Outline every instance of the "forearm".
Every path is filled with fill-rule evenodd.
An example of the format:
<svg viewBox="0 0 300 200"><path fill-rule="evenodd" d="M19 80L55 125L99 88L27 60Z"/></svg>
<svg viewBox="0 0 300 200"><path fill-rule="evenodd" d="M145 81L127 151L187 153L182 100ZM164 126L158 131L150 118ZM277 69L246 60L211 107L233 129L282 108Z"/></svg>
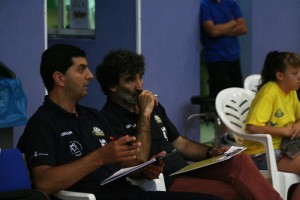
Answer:
<svg viewBox="0 0 300 200"><path fill-rule="evenodd" d="M137 154L137 158L143 161L147 161L149 158L150 151L151 145L151 136L150 119L150 115L140 114L137 125L137 133L136 138L137 136L137 141L141 142L141 146L142 145L140 150Z"/></svg>
<svg viewBox="0 0 300 200"><path fill-rule="evenodd" d="M225 34L228 36L237 36L242 35L247 33L247 29L246 22L244 19L237 19L237 25L232 28L228 33Z"/></svg>
<svg viewBox="0 0 300 200"><path fill-rule="evenodd" d="M256 134L261 133L268 134L276 136L284 136L284 132L283 128L268 126L269 125L262 126L258 126L250 124L248 124L247 127L247 131L252 134Z"/></svg>
<svg viewBox="0 0 300 200"><path fill-rule="evenodd" d="M172 144L182 155L186 160L195 161L203 160L207 158L207 151L209 148L209 146L194 142L186 139L180 136L180 137L175 140Z"/></svg>
<svg viewBox="0 0 300 200"><path fill-rule="evenodd" d="M52 194L61 190L63 190L71 186L87 175L94 171L98 168L104 165L103 161L98 157L99 152L94 152L82 158L71 163L53 167L49 166L38 166L33 169L33 178L35 187L39 190L47 194Z"/></svg>
<svg viewBox="0 0 300 200"><path fill-rule="evenodd" d="M231 31L236 25L235 19L230 21L226 23L214 25L213 21L208 21L203 23L203 27L206 31L211 37L219 37L225 35Z"/></svg>

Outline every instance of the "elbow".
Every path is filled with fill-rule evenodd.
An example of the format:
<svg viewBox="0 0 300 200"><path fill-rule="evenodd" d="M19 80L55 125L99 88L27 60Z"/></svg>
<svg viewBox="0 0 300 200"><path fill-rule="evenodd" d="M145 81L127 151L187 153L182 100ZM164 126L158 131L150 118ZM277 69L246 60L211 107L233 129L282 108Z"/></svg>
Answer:
<svg viewBox="0 0 300 200"><path fill-rule="evenodd" d="M248 32L247 28L246 27L242 30L242 34L247 34Z"/></svg>
<svg viewBox="0 0 300 200"><path fill-rule="evenodd" d="M39 191L47 195L50 195L57 192L59 191L54 191L52 186L51 188L46 182L40 181L35 181L34 184L35 188Z"/></svg>
<svg viewBox="0 0 300 200"><path fill-rule="evenodd" d="M248 124L246 128L247 133L254 134L256 133L255 127L253 125L249 124Z"/></svg>
<svg viewBox="0 0 300 200"><path fill-rule="evenodd" d="M53 193L55 192L52 192L47 188L40 184L35 184L35 189L47 195L51 195Z"/></svg>

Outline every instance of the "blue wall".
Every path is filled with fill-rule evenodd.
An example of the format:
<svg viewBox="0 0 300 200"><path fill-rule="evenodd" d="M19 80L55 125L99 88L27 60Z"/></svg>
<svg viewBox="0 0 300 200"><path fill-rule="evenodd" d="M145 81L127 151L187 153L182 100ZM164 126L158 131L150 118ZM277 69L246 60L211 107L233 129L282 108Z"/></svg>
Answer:
<svg viewBox="0 0 300 200"><path fill-rule="evenodd" d="M160 95L159 99L166 108L172 121L181 129L183 125L184 118L195 109L190 110L190 96L199 94L200 90L199 69L200 58L199 57L199 29L198 20L200 4L198 0L191 0L187 1L177 0L153 0L149 1L142 1L142 7L141 11L142 15L142 52L145 56L146 62L145 88L155 91ZM78 46L86 50L88 55L87 57L93 72L95 65L99 63L104 55L109 51L121 48L127 48L135 51L136 45L136 21L135 0L100 0L96 2L96 40L49 40L49 46L56 43L70 43ZM81 103L98 108L103 106L105 99L104 95L100 91L97 81L95 79L90 86L89 90L89 94Z"/></svg>
<svg viewBox="0 0 300 200"><path fill-rule="evenodd" d="M1 46L0 51L0 60L15 72L16 75L21 81L28 100L28 105L27 109L28 117L32 115L43 101L44 94L45 92L42 81L39 74L39 66L41 54L45 48L44 25L44 2L40 0L31 0L29 4L28 1L16 0L2 0L0 3L0 42ZM22 126L14 128L15 138L13 143L16 143L20 135L25 127Z"/></svg>
<svg viewBox="0 0 300 200"><path fill-rule="evenodd" d="M50 46L57 43L63 43L72 44L77 46L85 50L87 54L87 58L92 72L94 72L97 64L101 62L104 55L110 51L115 50L121 48L126 48L135 51L135 0L96 0L96 35L95 39L48 39L48 45ZM100 109L104 105L106 98L102 93L99 85L95 78L89 86L88 96L83 99L80 103Z"/></svg>
<svg viewBox="0 0 300 200"><path fill-rule="evenodd" d="M273 50L286 51L293 51L300 54L300 44L299 46L300 38L300 14L299 10L300 6L300 0L291 0L287 1L277 0L252 0L252 15L251 13L252 20L251 28L252 34L251 42L252 48L251 55L252 73L260 73L265 57L268 52Z"/></svg>
<svg viewBox="0 0 300 200"><path fill-rule="evenodd" d="M185 117L190 113L198 111L198 106L190 106L189 97L200 93L200 75L199 66L200 61L199 26L198 22L199 10L199 0L147 0L142 0L142 52L146 58L146 64L145 87L156 92L160 95L159 99L165 107L171 119L182 132ZM41 54L45 47L44 40L43 1L39 0L24 1L20 0L0 0L0 40L1 44L0 59L15 71L17 75L21 80L28 99L28 117L34 112L43 101L44 89L38 70ZM247 21L248 27L248 34L239 38L242 46L242 63L244 77L253 73L259 73L266 54L273 49L300 52L300 48L298 44L300 40L300 0L294 0L285 1L279 0L255 0L249 1L237 0ZM49 40L49 45L62 42L76 45L86 50L90 66L93 71L102 58L109 51L124 47L135 51L135 0L96 0L96 40L73 39L57 40ZM100 91L98 84L95 79L91 85L88 96L81 103L98 108L102 107L105 101L104 96ZM15 144L23 128L18 126L15 130Z"/></svg>
<svg viewBox="0 0 300 200"><path fill-rule="evenodd" d="M145 87L159 94L159 100L165 108L171 120L183 134L184 119L192 112L197 112L200 108L191 106L190 101L191 96L200 94L200 40L199 13L200 7L199 0L191 0L187 1L177 0L153 0L149 1L142 1L141 17L142 25L142 52L145 56L146 60ZM193 137L195 140L199 140L199 128Z"/></svg>

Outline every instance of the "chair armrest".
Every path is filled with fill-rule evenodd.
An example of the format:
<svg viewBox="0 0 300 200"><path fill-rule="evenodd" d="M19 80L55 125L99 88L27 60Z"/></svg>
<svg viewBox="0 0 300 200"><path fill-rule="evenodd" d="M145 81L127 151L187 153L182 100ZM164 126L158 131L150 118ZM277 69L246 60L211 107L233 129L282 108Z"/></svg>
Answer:
<svg viewBox="0 0 300 200"><path fill-rule="evenodd" d="M277 180L273 180L273 182L277 181L278 173L277 165L274 150L272 140L272 136L269 134L255 134L237 133L233 133L235 134L244 139L245 139L258 142L263 143L264 147L265 147L267 162L267 166L270 172L269 176L274 178Z"/></svg>
<svg viewBox="0 0 300 200"><path fill-rule="evenodd" d="M164 181L164 177L162 173L161 172L158 179L149 180L145 179L134 179L126 177L126 179L134 185L138 185L141 188L146 191L166 191L165 183Z"/></svg>
<svg viewBox="0 0 300 200"><path fill-rule="evenodd" d="M58 192L52 195L63 200L96 200L95 196L93 195L95 194L89 193L78 192L70 191L63 190L59 192Z"/></svg>

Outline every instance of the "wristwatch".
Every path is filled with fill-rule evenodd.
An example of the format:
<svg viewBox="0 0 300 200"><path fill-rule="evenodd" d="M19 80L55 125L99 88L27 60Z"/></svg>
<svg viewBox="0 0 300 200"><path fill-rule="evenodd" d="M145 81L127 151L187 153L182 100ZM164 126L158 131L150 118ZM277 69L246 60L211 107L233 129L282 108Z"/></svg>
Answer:
<svg viewBox="0 0 300 200"><path fill-rule="evenodd" d="M212 151L216 148L212 147L209 147L207 150L206 157L207 159L212 157Z"/></svg>

